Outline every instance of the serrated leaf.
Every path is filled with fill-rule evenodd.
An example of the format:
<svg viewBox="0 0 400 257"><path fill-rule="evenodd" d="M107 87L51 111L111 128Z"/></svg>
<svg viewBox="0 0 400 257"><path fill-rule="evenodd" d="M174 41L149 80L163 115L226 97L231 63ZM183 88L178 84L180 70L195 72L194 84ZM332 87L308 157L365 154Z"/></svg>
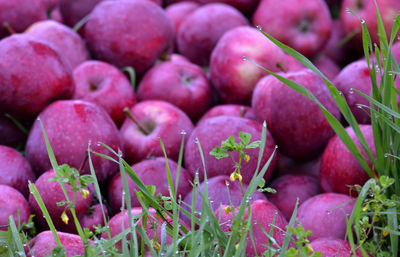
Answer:
<svg viewBox="0 0 400 257"><path fill-rule="evenodd" d="M251 137L252 137L250 133L244 132L240 131L242 132L239 132L239 136L241 140L241 141L244 145L248 145L250 143Z"/></svg>
<svg viewBox="0 0 400 257"><path fill-rule="evenodd" d="M236 144L235 139L233 136L229 136L231 137L228 137L228 139L222 142L222 149L227 151L230 152L234 150Z"/></svg>

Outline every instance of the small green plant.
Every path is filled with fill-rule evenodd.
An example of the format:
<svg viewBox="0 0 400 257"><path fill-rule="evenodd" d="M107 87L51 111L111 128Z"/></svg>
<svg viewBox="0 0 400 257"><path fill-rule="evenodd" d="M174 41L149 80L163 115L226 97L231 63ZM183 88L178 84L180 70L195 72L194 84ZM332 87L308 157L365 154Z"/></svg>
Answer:
<svg viewBox="0 0 400 257"><path fill-rule="evenodd" d="M299 223L296 227L290 226L292 225L288 226L287 230L292 233L295 238L293 242L296 248L290 248L286 253L286 257L304 257L308 256L313 257L322 257L322 254L319 252L315 252L312 248L308 239L309 236L313 233L309 230L306 231L303 226L302 227Z"/></svg>

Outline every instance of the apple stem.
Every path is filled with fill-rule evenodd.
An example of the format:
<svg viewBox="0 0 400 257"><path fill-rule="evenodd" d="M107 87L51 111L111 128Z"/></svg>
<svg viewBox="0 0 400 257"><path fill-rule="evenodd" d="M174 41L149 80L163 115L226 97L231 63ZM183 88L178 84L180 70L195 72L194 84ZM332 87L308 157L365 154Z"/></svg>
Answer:
<svg viewBox="0 0 400 257"><path fill-rule="evenodd" d="M128 107L125 107L123 111L125 115L129 118L137 125L139 129L145 133L147 135L149 135L151 132L146 128L139 123L133 116L130 111Z"/></svg>
<svg viewBox="0 0 400 257"><path fill-rule="evenodd" d="M246 116L244 115L248 112L247 111L244 107L241 107L240 110L240 117L242 117L242 118Z"/></svg>
<svg viewBox="0 0 400 257"><path fill-rule="evenodd" d="M7 30L10 35L16 34L16 32L13 28L8 22L4 22L3 25L3 27Z"/></svg>

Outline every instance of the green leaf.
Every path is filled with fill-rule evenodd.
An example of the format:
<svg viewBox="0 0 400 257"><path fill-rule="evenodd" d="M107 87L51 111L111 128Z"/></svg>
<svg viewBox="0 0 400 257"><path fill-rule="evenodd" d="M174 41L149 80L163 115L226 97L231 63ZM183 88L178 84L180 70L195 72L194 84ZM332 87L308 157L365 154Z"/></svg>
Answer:
<svg viewBox="0 0 400 257"><path fill-rule="evenodd" d="M245 149L246 147L246 149L259 148L261 145L261 141L255 141L250 144L246 145Z"/></svg>
<svg viewBox="0 0 400 257"><path fill-rule="evenodd" d="M52 255L50 256L55 257L64 257L65 255L65 248L61 246L57 246L59 247L55 247L52 252Z"/></svg>
<svg viewBox="0 0 400 257"><path fill-rule="evenodd" d="M81 175L80 178L84 183L89 184L94 184L95 182L95 178L91 175Z"/></svg>
<svg viewBox="0 0 400 257"><path fill-rule="evenodd" d="M216 157L217 159L226 158L224 157L229 157L229 154L225 152L225 150L221 149L223 148L217 146L217 147L214 148L209 154Z"/></svg>
<svg viewBox="0 0 400 257"><path fill-rule="evenodd" d="M228 137L228 139L222 142L222 149L228 151L228 152L232 152L233 151L236 145L235 138L233 136L229 136L231 137Z"/></svg>
<svg viewBox="0 0 400 257"><path fill-rule="evenodd" d="M248 145L250 143L251 137L252 137L250 133L242 132L243 131L239 132L239 136L241 140L241 141L244 145Z"/></svg>

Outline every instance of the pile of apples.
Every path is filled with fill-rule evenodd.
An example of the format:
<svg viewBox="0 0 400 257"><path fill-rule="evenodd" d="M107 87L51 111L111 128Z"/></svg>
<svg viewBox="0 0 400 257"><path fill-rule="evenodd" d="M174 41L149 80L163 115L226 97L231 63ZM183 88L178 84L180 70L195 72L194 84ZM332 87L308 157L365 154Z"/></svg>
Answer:
<svg viewBox="0 0 400 257"><path fill-rule="evenodd" d="M372 149L373 141L369 115L356 106L367 102L350 88L370 94L371 85L367 63L362 57L361 22L346 9L351 9L367 23L373 41L378 41L374 0L225 0L221 1L141 0L0 0L0 148L0 229L6 230L8 216L12 215L22 223L32 214L39 233L27 246L28 256L46 256L56 244L38 205L28 189L28 181L35 183L61 237L68 256L84 253L74 223L60 219L65 208L56 203L65 200L59 183L48 180L55 176L47 152L41 125L45 130L58 162L79 169L83 175L90 172L87 157L88 143L92 151L114 157L99 141L117 152L121 150L123 157L146 185L156 185L156 193L169 195L164 157L159 138L163 142L174 182L182 137L185 136L184 161L179 183L179 193L184 202L191 203L193 178L197 174L203 180L203 167L198 144L203 148L211 206L217 211L220 205L241 203L241 192L238 180L233 182L228 178L235 168L230 158L218 160L208 153L231 135L238 139L239 131L250 133L253 140L260 140L263 120L268 125L267 142L261 164L265 164L277 145L277 152L263 179L278 193L268 195L258 192L251 198L254 221L268 231L274 218L276 226L285 229L292 214L296 200L299 198L298 219L306 230L312 230L311 247L325 256L350 256L350 246L345 240L346 217L351 213L356 195L353 185L362 185L369 177L333 131L317 105L283 84L247 59L300 84L312 92L333 116L340 120L341 115L322 79L303 66L262 35L260 29L308 57L335 85L345 96ZM127 219L127 213L120 213L123 186L118 164L97 155L92 155L93 165L108 207L111 235L119 234L122 219ZM100 206L93 189L88 187L89 195L77 195L76 212L82 225L93 230L93 225L104 225ZM400 1L396 0L377 0L386 30L390 31L394 18L400 10ZM245 187L250 181L257 166L258 148L247 151L250 159L242 165L241 173ZM246 255L262 254L268 241L261 228L253 226L256 249L249 243ZM136 200L134 183L129 181L134 214L140 212L140 203ZM134 68L136 90L130 83L126 67ZM400 63L400 43L396 43L391 51ZM278 244L282 244L284 235L275 228L274 238ZM354 35L344 47L336 47L349 33ZM71 28L84 18L87 22L76 32ZM229 213L221 218L221 223L230 219ZM27 130L26 135L15 124L19 124ZM354 133L348 127L347 132L355 139Z"/></svg>

